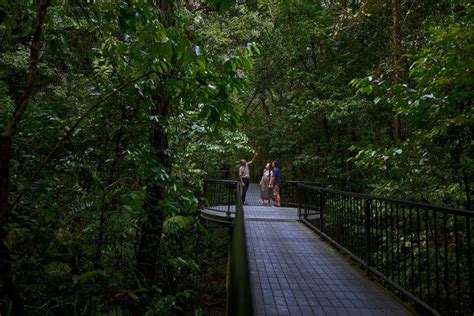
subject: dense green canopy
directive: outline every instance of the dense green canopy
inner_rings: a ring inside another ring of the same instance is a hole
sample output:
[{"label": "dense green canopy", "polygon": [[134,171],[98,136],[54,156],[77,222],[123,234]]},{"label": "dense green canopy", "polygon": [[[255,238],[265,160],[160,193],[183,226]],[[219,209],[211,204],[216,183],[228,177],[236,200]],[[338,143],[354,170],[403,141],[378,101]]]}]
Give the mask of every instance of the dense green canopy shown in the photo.
[{"label": "dense green canopy", "polygon": [[259,154],[252,171],[256,180],[267,161],[280,160],[284,179],[316,181],[327,187],[471,209],[474,177],[474,75],[474,6],[467,1],[364,0],[154,1],[94,1],[0,0],[0,276],[4,280],[0,290],[0,315],[24,311],[29,314],[192,314],[221,313],[225,292],[226,233],[205,229],[198,220],[198,206],[203,178],[235,176],[239,159]]}]

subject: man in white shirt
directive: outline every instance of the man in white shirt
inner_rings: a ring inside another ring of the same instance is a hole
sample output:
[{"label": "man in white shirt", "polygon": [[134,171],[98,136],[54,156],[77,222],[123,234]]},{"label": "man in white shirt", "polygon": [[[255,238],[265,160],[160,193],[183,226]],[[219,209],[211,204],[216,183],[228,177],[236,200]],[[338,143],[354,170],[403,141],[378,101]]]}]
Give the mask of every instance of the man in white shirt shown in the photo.
[{"label": "man in white shirt", "polygon": [[252,159],[252,160],[248,162],[244,159],[240,160],[239,174],[240,182],[242,186],[242,203],[245,204],[246,194],[249,186],[250,174],[249,169],[249,165],[255,160],[256,156],[256,154],[255,153]]}]

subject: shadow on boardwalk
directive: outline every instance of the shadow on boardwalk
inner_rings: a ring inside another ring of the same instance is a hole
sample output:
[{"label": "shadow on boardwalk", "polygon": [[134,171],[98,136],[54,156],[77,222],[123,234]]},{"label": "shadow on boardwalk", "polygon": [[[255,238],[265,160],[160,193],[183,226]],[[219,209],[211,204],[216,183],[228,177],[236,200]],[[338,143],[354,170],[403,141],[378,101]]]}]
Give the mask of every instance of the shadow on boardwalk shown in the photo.
[{"label": "shadow on boardwalk", "polygon": [[293,208],[274,208],[261,205],[258,186],[254,184],[249,188],[247,203],[244,207],[246,220],[247,241],[255,315],[405,315],[409,314],[404,308],[353,267],[316,236],[305,226],[297,221],[297,210]]}]

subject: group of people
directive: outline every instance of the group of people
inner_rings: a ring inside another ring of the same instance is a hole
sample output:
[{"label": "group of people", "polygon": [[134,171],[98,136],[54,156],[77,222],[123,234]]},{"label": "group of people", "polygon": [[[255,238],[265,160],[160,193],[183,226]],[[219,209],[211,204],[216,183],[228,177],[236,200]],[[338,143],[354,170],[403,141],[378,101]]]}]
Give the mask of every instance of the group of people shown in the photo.
[{"label": "group of people", "polygon": [[[281,183],[281,172],[278,161],[275,160],[271,163],[267,163],[263,171],[262,177],[259,184],[260,186],[260,195],[263,206],[268,200],[268,205],[272,205],[271,204],[272,197],[274,201],[273,207],[280,207],[281,205],[280,189]],[[255,156],[249,161],[243,160],[245,159],[240,160],[239,175],[240,182],[242,187],[242,203],[245,204],[247,190],[248,190],[250,179],[250,174],[249,165],[253,163],[257,155],[253,155]]]}]

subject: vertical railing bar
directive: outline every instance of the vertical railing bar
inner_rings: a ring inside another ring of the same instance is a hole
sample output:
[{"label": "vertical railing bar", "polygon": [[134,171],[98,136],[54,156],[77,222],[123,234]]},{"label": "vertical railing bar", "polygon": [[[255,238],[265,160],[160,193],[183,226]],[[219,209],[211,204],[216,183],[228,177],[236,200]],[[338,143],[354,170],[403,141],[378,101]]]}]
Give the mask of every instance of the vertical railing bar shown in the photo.
[{"label": "vertical railing bar", "polygon": [[428,304],[431,305],[432,298],[431,295],[431,280],[430,253],[429,249],[430,250],[429,246],[430,242],[429,234],[430,230],[429,226],[430,220],[429,222],[428,210],[425,209],[425,220],[426,224],[425,229],[426,251],[427,263],[426,261],[427,269],[427,284],[428,300]]},{"label": "vertical railing bar", "polygon": [[410,231],[410,261],[411,273],[410,278],[411,288],[411,292],[414,293],[415,286],[414,281],[414,272],[415,274],[414,267],[414,262],[413,243],[414,245],[413,236],[413,220],[412,216],[413,214],[412,207],[409,207],[409,219],[410,223],[409,227]]},{"label": "vertical railing bar", "polygon": [[226,213],[227,213],[226,210],[227,201],[225,200],[229,199],[227,197],[227,189],[225,185],[221,185],[220,188],[219,201],[222,206],[221,206]]},{"label": "vertical railing bar", "polygon": [[380,200],[377,204],[378,224],[378,242],[377,247],[379,254],[380,252],[379,259],[379,266],[381,271],[385,270],[384,269],[384,251],[383,242],[384,244],[383,238],[384,234],[383,229],[383,208],[382,203]]},{"label": "vertical railing bar", "polygon": [[340,194],[338,194],[336,195],[335,208],[335,218],[336,236],[337,234],[336,240],[339,244],[340,242],[340,229],[339,212],[339,208]]},{"label": "vertical railing bar", "polygon": [[380,253],[379,262],[379,270],[384,272],[385,268],[385,264],[384,260],[385,256],[385,251],[384,230],[384,212],[383,203],[382,201],[378,201],[377,205],[378,205],[377,209],[378,217],[378,225],[379,235],[377,248],[379,253]]},{"label": "vertical railing bar", "polygon": [[448,248],[449,244],[448,237],[447,228],[448,230],[447,216],[447,212],[443,212],[443,224],[444,246],[444,283],[447,301],[448,306],[451,306],[450,292],[449,285],[449,271],[448,252]]},{"label": "vertical railing bar", "polygon": [[340,224],[340,202],[341,196],[340,194],[336,194],[336,198],[335,213],[335,217],[336,223],[335,227],[337,228],[337,240],[341,245],[340,237],[341,239],[341,236],[340,231],[341,233]]},{"label": "vertical railing bar", "polygon": [[366,236],[366,223],[365,218],[366,220],[365,200],[361,199],[360,198],[358,202],[359,206],[359,213],[358,215],[360,223],[360,230],[359,228],[360,234],[360,244],[361,242],[360,250],[360,254],[363,259],[366,255],[366,242],[365,244]]},{"label": "vertical railing bar", "polygon": [[339,230],[338,235],[339,243],[343,245],[342,226],[343,225],[342,220],[342,208],[343,198],[341,194],[339,194],[338,197],[338,209],[337,207],[338,213],[337,212],[338,220],[338,226]]},{"label": "vertical railing bar", "polygon": [[374,250],[374,245],[373,241],[377,238],[376,233],[377,233],[376,226],[376,212],[374,212],[375,207],[376,205],[376,201],[371,200],[370,203],[370,211],[369,224],[370,248],[370,260],[371,266],[376,267],[377,259],[377,255]]},{"label": "vertical railing bar", "polygon": [[[337,222],[338,217],[337,219],[338,211],[337,213],[338,207],[338,195],[335,195],[331,194],[331,199],[334,199],[334,203],[331,203],[331,208],[330,212],[332,212],[328,214],[330,219],[332,223],[336,223],[330,226],[336,228],[338,227]],[[337,228],[335,231],[335,234],[337,234]]]},{"label": "vertical railing bar", "polygon": [[460,275],[459,258],[460,254],[459,253],[459,241],[458,232],[459,234],[458,225],[458,219],[456,214],[454,214],[454,225],[455,247],[455,257],[456,279],[456,299],[459,312],[461,309],[461,294]]},{"label": "vertical railing bar", "polygon": [[371,254],[372,250],[371,243],[372,245],[371,238],[371,201],[368,199],[365,200],[365,205],[366,229],[365,233],[366,237],[366,260],[367,268],[372,266]]},{"label": "vertical railing bar", "polygon": [[390,252],[389,249],[389,219],[388,221],[389,214],[387,204],[389,203],[385,202],[384,205],[385,225],[385,240],[384,244],[386,253],[385,260],[385,273],[389,276],[390,276],[389,257]]},{"label": "vertical railing bar", "polygon": [[374,199],[371,203],[370,208],[370,213],[371,217],[370,218],[371,248],[371,260],[372,266],[376,268],[378,267],[378,253],[375,248],[374,242],[377,242],[378,236],[378,219],[377,204],[377,200]]},{"label": "vertical railing bar", "polygon": [[354,242],[357,235],[356,229],[357,229],[357,226],[355,225],[354,214],[355,213],[353,205],[355,199],[351,198],[350,203],[350,220],[352,224],[351,226],[356,228],[353,230],[350,231],[352,231],[351,242],[351,247],[352,251],[355,251],[355,247]]},{"label": "vertical railing bar", "polygon": [[342,243],[341,244],[345,247],[347,247],[347,236],[345,228],[345,202],[346,200],[344,195],[341,195],[341,235],[341,239]]},{"label": "vertical railing bar", "polygon": [[298,219],[302,220],[301,219],[302,203],[301,198],[302,200],[302,191],[305,189],[299,186],[298,187],[297,197],[298,213]]},{"label": "vertical railing bar", "polygon": [[398,204],[395,204],[396,212],[396,217],[397,227],[396,232],[397,238],[396,242],[397,250],[397,274],[398,284],[401,285],[401,263],[400,254],[401,250],[400,239],[400,222],[399,209]]},{"label": "vertical railing bar", "polygon": [[344,232],[346,232],[345,227],[346,227],[345,222],[345,204],[346,200],[344,195],[341,195],[341,239],[343,242],[343,244],[346,248],[347,246],[347,235],[349,235]]},{"label": "vertical railing bar", "polygon": [[218,193],[216,197],[216,201],[221,209],[221,210],[225,212],[226,208],[226,198],[227,196],[225,188],[223,185],[219,185],[218,187],[219,189]]},{"label": "vertical railing bar", "polygon": [[344,229],[344,197],[341,193],[340,198],[340,209],[339,207],[340,215],[340,235],[341,245],[344,245],[345,247],[345,239],[346,235]]},{"label": "vertical railing bar", "polygon": [[384,258],[383,239],[383,220],[382,203],[378,200],[377,206],[376,213],[377,211],[378,224],[378,228],[377,253],[379,253],[378,258],[379,261],[378,266],[379,266],[381,271],[383,271],[383,267],[384,263],[383,262]]},{"label": "vertical railing bar", "polygon": [[313,189],[305,188],[304,193],[303,199],[305,202],[305,218],[307,219],[308,217],[311,213],[311,208],[308,203],[308,200],[313,196],[317,196],[315,195],[319,194],[319,191],[314,191]]},{"label": "vertical railing bar", "polygon": [[330,212],[329,214],[333,201],[332,200],[332,193],[325,193],[326,199],[326,203],[324,211],[325,212],[324,217],[324,226],[323,226],[328,235],[331,233],[332,233],[331,228],[329,217]]},{"label": "vertical railing bar", "polygon": [[473,243],[471,228],[472,228],[471,223],[471,218],[466,216],[467,224],[467,257],[468,273],[470,282],[468,283],[470,284],[469,289],[470,305],[470,309],[474,312],[474,278],[472,254],[472,241]]},{"label": "vertical railing bar", "polygon": [[[391,230],[391,270],[392,280],[396,281],[395,280],[395,270],[393,265],[394,263],[394,245],[395,233],[393,227]],[[394,204],[390,203],[390,218],[391,226],[394,227],[393,222],[394,222],[393,209],[393,205]]]},{"label": "vertical railing bar", "polygon": [[[232,201],[231,203],[231,198],[233,194],[232,194],[234,190],[239,190],[237,189],[236,189],[231,186],[229,186],[228,188],[227,186],[228,204],[228,208],[227,212],[228,214],[228,222],[232,222],[231,213],[231,207]],[[237,213],[237,205],[235,205],[235,209],[234,218],[235,220]]]},{"label": "vertical railing bar", "polygon": [[339,201],[339,217],[340,229],[339,238],[341,241],[341,245],[346,246],[346,235],[344,229],[344,195],[341,194],[340,197],[341,198]]},{"label": "vertical railing bar", "polygon": [[408,286],[408,262],[407,264],[408,259],[406,255],[407,252],[406,247],[407,234],[406,229],[406,219],[405,206],[402,206],[402,210],[403,230],[403,236],[402,251],[404,267],[403,272],[404,270],[404,277],[403,282],[404,280],[404,287],[407,288]]},{"label": "vertical railing bar", "polygon": [[386,219],[385,214],[385,209],[384,202],[379,200],[378,207],[379,219],[379,223],[380,227],[379,228],[380,232],[379,235],[379,243],[378,248],[380,252],[380,271],[382,271],[385,275],[386,273],[386,257],[388,253],[386,249],[386,236],[385,231],[386,227],[385,223]]},{"label": "vertical railing bar", "polygon": [[330,203],[328,208],[327,209],[327,225],[332,235],[335,235],[335,227],[336,225],[334,224],[335,218],[335,214],[336,202],[337,200],[335,195],[331,193],[330,196]]},{"label": "vertical railing bar", "polygon": [[439,274],[440,270],[439,269],[439,252],[438,237],[437,216],[437,212],[434,212],[434,225],[435,253],[435,269],[436,299],[436,304],[439,308],[440,300],[440,285]]},{"label": "vertical railing bar", "polygon": [[[348,241],[349,231],[347,231],[346,227],[348,227],[346,224],[347,216],[346,218],[347,202],[347,198],[344,196],[342,196],[342,231],[344,232],[342,235],[344,239],[344,246],[348,248]],[[348,233],[345,233],[346,232]]]},{"label": "vertical railing bar", "polygon": [[361,257],[363,257],[360,250],[361,240],[361,230],[360,215],[359,211],[360,209],[359,200],[358,198],[354,198],[354,203],[355,207],[353,216],[355,221],[357,225],[356,226],[357,230],[356,231],[356,240],[355,238],[356,243],[355,247],[356,247],[358,255]]},{"label": "vertical railing bar", "polygon": [[423,274],[422,261],[423,253],[422,255],[421,236],[421,227],[420,214],[421,210],[417,208],[416,210],[417,214],[417,229],[416,231],[417,233],[416,237],[418,249],[418,254],[417,258],[418,264],[418,274],[417,272],[418,279],[418,286],[419,296],[422,301],[423,299],[423,285],[422,287],[423,279]]},{"label": "vertical railing bar", "polygon": [[341,217],[340,219],[341,211],[341,203],[342,197],[339,193],[337,196],[336,218],[338,231],[337,232],[338,236],[337,241],[341,244],[342,244],[341,239]]},{"label": "vertical railing bar", "polygon": [[325,205],[325,193],[321,191],[320,192],[320,231],[323,232],[325,231],[324,226],[324,215],[325,209],[324,211]]},{"label": "vertical railing bar", "polygon": [[355,199],[354,204],[355,202],[357,212],[354,215],[356,219],[357,225],[357,230],[356,234],[357,238],[357,251],[358,255],[362,258],[364,257],[363,252],[362,250],[361,252],[361,246],[363,243],[364,238],[362,228],[363,224],[361,221],[360,210],[361,208],[360,203],[360,199],[356,198]]},{"label": "vertical railing bar", "polygon": [[350,232],[349,241],[349,243],[348,247],[350,247],[351,251],[354,252],[354,243],[355,233],[353,217],[353,212],[352,205],[353,199],[352,197],[348,197],[348,214],[347,212],[348,220],[348,228]]},{"label": "vertical railing bar", "polygon": [[352,219],[352,197],[348,196],[347,201],[347,217],[348,223],[347,225],[349,233],[348,240],[348,247],[353,253],[354,251],[353,243],[354,237],[354,223]]}]

